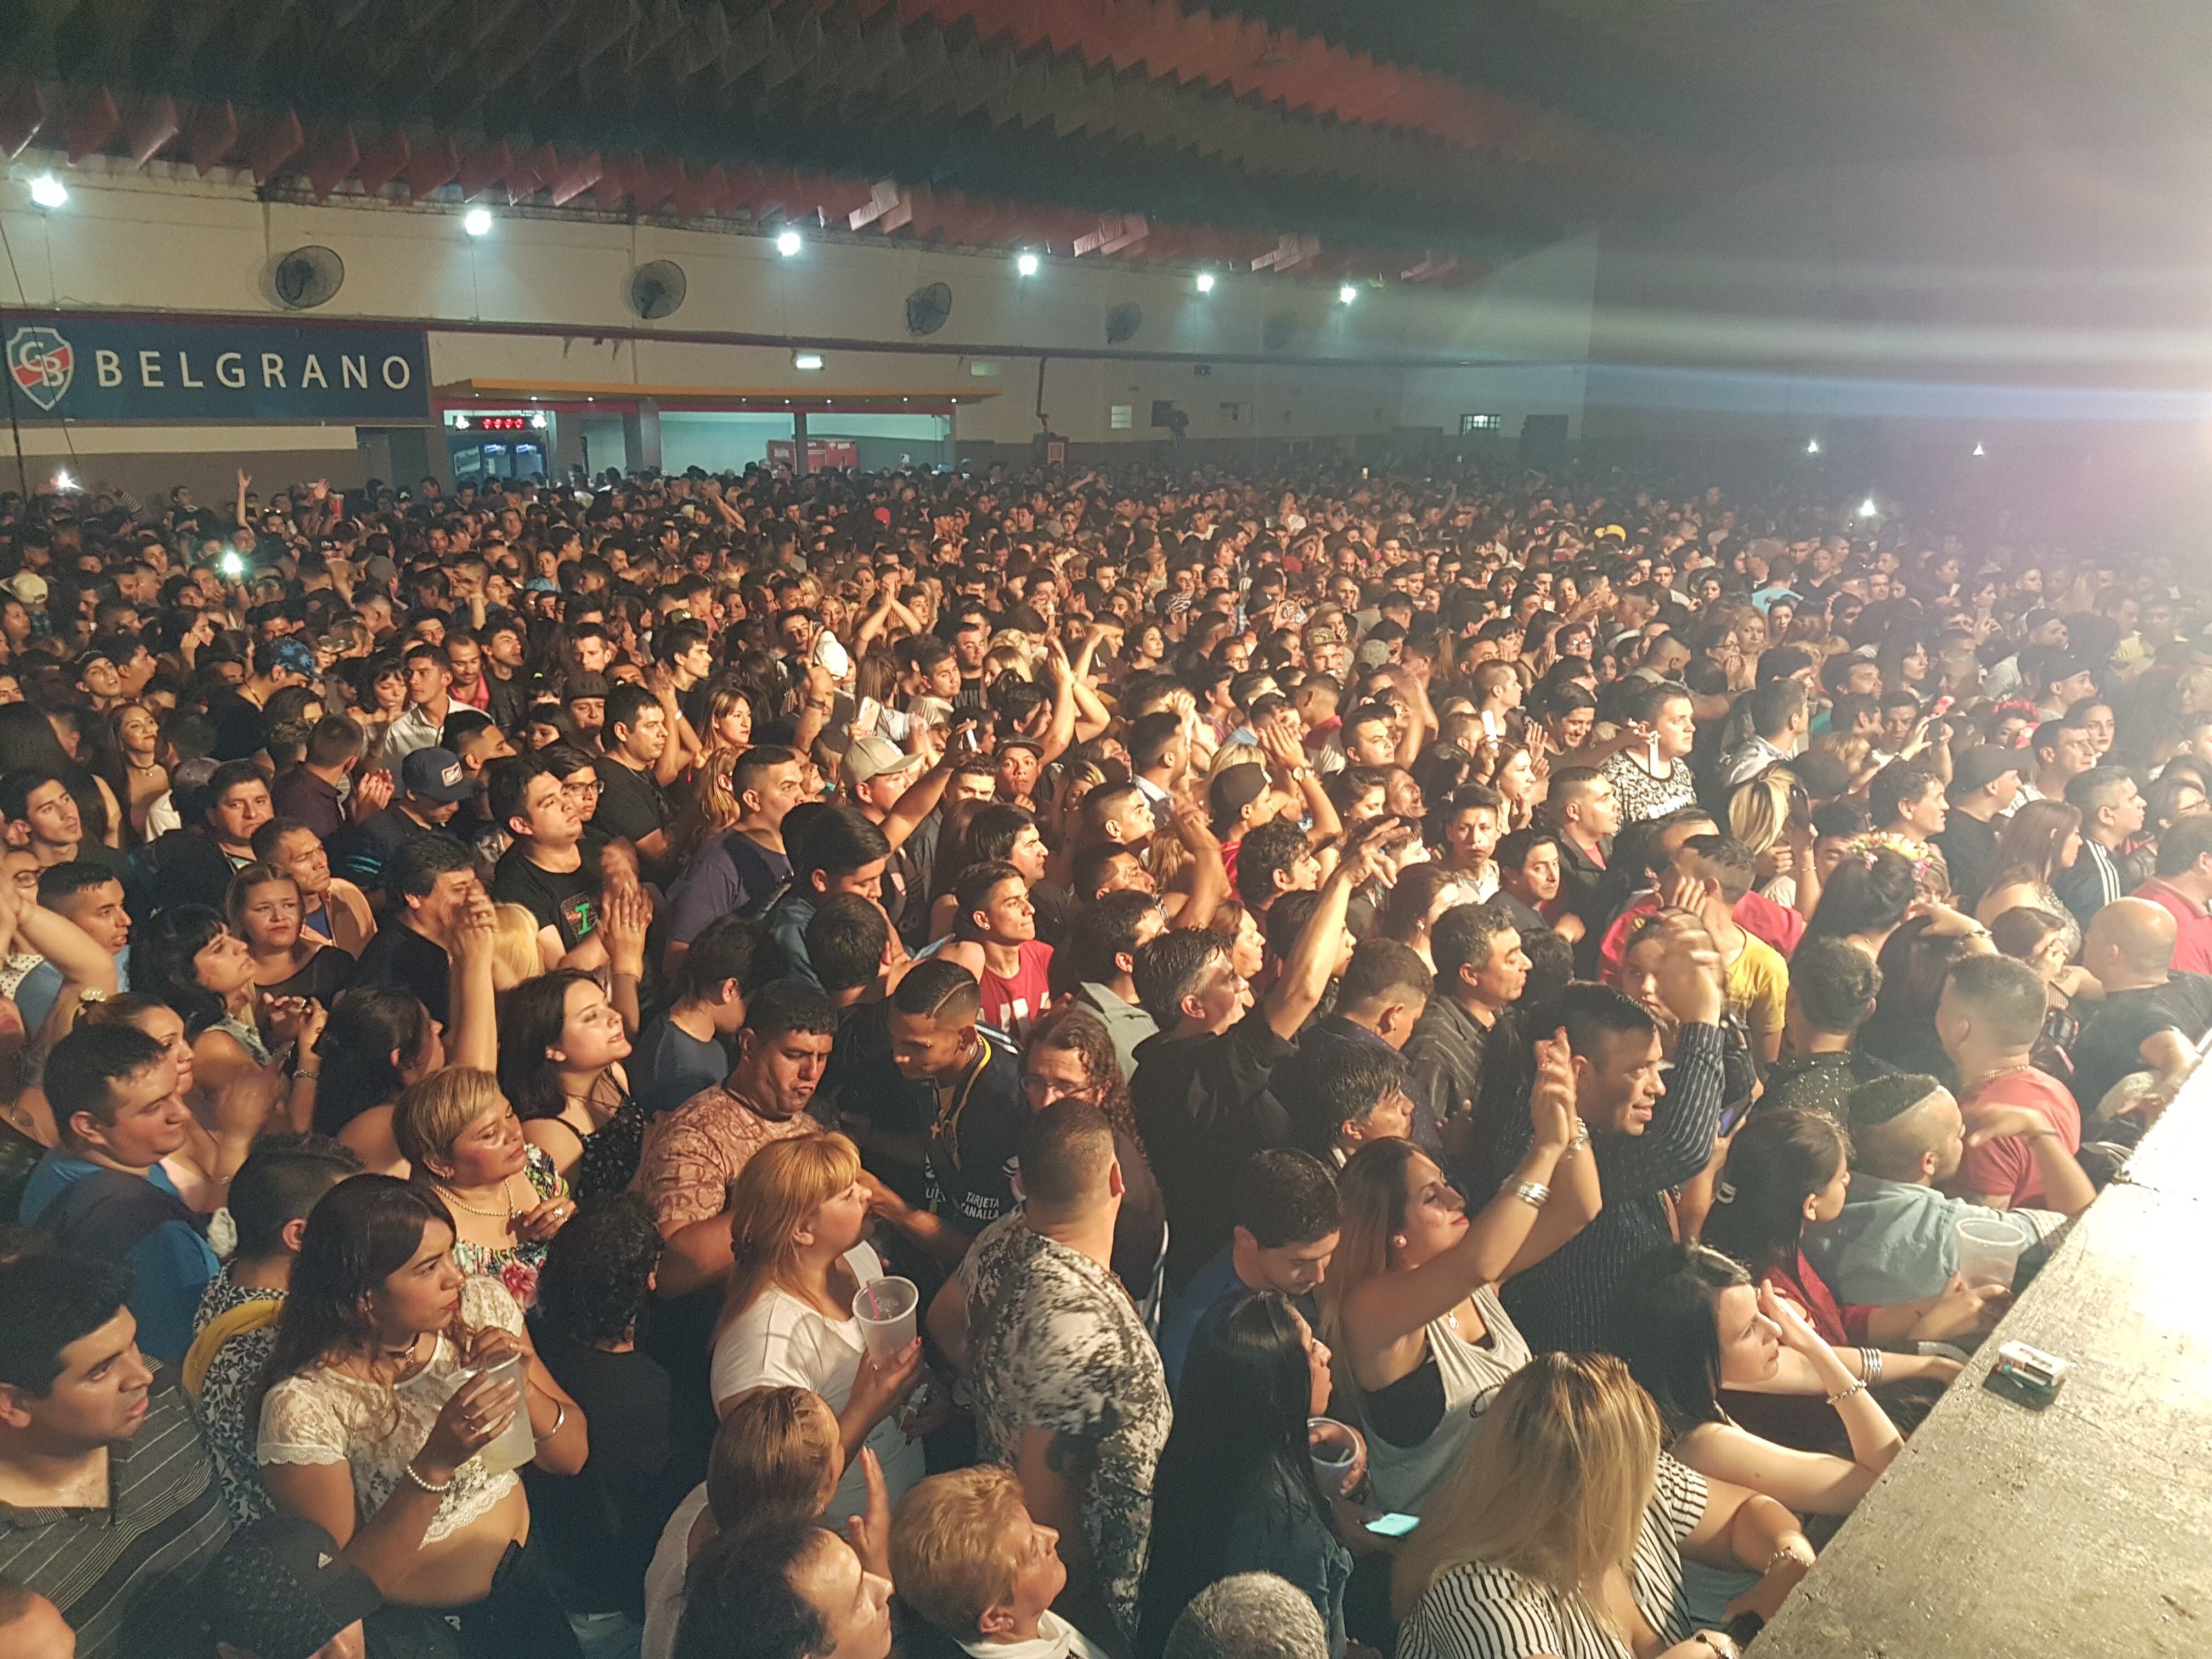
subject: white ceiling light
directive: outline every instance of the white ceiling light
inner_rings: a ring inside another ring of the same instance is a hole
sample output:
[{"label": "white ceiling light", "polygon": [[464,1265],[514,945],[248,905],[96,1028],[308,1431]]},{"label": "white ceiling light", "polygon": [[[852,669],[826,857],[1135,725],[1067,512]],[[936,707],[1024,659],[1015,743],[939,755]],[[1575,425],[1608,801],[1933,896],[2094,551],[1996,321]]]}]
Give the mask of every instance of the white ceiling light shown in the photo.
[{"label": "white ceiling light", "polygon": [[463,228],[471,236],[480,237],[488,234],[493,227],[493,216],[489,208],[479,205],[468,210],[463,219]]},{"label": "white ceiling light", "polygon": [[69,198],[69,191],[52,173],[38,174],[30,183],[30,193],[34,203],[42,209],[58,209],[64,205]]},{"label": "white ceiling light", "polygon": [[1340,286],[1338,297],[1340,302],[1348,306],[1354,303],[1358,297],[1358,290],[1353,283],[1347,283]]},{"label": "white ceiling light", "polygon": [[1806,448],[1806,453],[1816,455],[1820,453],[1820,445],[1818,438],[1813,438],[1808,441]]},{"label": "white ceiling light", "polygon": [[58,491],[73,491],[76,487],[69,472],[64,470],[57,471],[53,480],[53,486]]},{"label": "white ceiling light", "polygon": [[1195,285],[1197,291],[1201,294],[1210,294],[1215,287],[1216,278],[1212,272],[1200,272],[1196,277]]},{"label": "white ceiling light", "polygon": [[802,236],[797,229],[787,228],[779,234],[775,240],[775,246],[780,255],[786,258],[794,257],[801,252],[804,244]]},{"label": "white ceiling light", "polygon": [[1024,252],[1017,256],[1018,274],[1024,277],[1036,276],[1041,267],[1041,262],[1037,255],[1032,252]]},{"label": "white ceiling light", "polygon": [[1986,453],[1984,445],[1978,441],[1972,453],[1974,457],[1984,457]]},{"label": "white ceiling light", "polygon": [[1869,495],[1860,505],[1857,510],[1858,516],[1863,519],[1871,519],[1879,515],[1880,510],[1879,505],[1875,499]]},{"label": "white ceiling light", "polygon": [[814,372],[823,370],[825,365],[825,360],[820,352],[794,352],[793,358],[793,365],[795,369],[804,372]]}]

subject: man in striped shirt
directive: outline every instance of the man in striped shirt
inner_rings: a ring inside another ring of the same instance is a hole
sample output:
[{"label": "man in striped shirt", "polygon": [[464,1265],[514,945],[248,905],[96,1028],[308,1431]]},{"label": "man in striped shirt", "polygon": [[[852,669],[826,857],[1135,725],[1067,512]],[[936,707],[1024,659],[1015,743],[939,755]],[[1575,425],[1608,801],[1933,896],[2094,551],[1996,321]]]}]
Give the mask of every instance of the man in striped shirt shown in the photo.
[{"label": "man in striped shirt", "polygon": [[130,1309],[131,1271],[107,1261],[40,1254],[0,1265],[0,1574],[46,1595],[76,1632],[80,1659],[171,1659],[209,1648],[198,1582],[228,1537],[228,1524],[210,1455],[176,1381],[141,1358]]},{"label": "man in striped shirt", "polygon": [[[1612,988],[1575,983],[1555,1002],[1533,1011],[1525,1028],[1532,1039],[1565,1030],[1577,1079],[1578,1109],[1589,1130],[1604,1199],[1597,1218],[1549,1257],[1507,1282],[1501,1296],[1533,1352],[1600,1350],[1614,1291],[1628,1267],[1652,1248],[1673,1239],[1668,1194],[1704,1170],[1711,1157],[1724,1092],[1720,1019],[1725,1006],[1719,957],[1705,931],[1686,913],[1668,913],[1658,992],[1677,1025],[1671,1068],[1662,1072],[1661,1030],[1650,1012]],[[1492,1129],[1490,1191],[1524,1153],[1530,1134],[1522,1072],[1498,1065],[1496,1054],[1486,1056],[1482,1115]],[[1469,1193],[1471,1205],[1485,1200],[1489,1190]],[[1500,1091],[1516,1098],[1508,1111]]]}]

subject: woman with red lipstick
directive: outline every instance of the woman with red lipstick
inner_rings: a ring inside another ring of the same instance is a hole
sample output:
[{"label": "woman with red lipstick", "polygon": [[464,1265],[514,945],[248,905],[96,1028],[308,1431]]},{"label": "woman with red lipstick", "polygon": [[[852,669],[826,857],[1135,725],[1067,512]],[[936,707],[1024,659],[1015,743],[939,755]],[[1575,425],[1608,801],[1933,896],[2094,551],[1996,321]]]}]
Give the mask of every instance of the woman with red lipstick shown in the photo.
[{"label": "woman with red lipstick", "polygon": [[[453,1220],[441,1200],[421,1185],[365,1174],[337,1185],[315,1206],[304,1232],[258,1408],[258,1464],[276,1508],[320,1524],[397,1607],[375,1617],[408,1619],[410,1608],[455,1626],[468,1659],[538,1659],[579,1653],[574,1635],[552,1590],[526,1552],[532,1523],[526,1496],[514,1469],[490,1470],[480,1455],[523,1411],[536,1443],[535,1466],[558,1475],[578,1473],[588,1454],[584,1417],[535,1356],[519,1306],[493,1279],[464,1273],[453,1258]],[[483,1368],[518,1355],[526,1362],[521,1388],[483,1375]]]}]

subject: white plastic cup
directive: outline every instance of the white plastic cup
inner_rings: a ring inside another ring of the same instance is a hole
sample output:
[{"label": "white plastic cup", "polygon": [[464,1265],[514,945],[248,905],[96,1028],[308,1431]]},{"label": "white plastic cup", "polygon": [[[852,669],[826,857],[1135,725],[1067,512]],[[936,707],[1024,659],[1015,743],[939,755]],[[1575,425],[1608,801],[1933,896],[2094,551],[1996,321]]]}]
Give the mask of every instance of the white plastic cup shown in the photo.
[{"label": "white plastic cup", "polygon": [[919,1287],[905,1277],[890,1276],[864,1284],[856,1293],[853,1303],[854,1316],[860,1324],[867,1354],[879,1366],[889,1364],[904,1353],[917,1334]]},{"label": "white plastic cup", "polygon": [[2019,1259],[2030,1241],[2017,1224],[2002,1217],[1961,1218],[1956,1224],[1958,1270],[1969,1289],[1992,1286],[2008,1291],[2013,1285]]},{"label": "white plastic cup", "polygon": [[1310,1456],[1323,1494],[1330,1498],[1340,1495],[1358,1455],[1353,1431],[1346,1425],[1323,1415],[1308,1419]]},{"label": "white plastic cup", "polygon": [[529,1463],[535,1456],[536,1443],[526,1406],[526,1362],[521,1355],[513,1355],[473,1370],[470,1376],[483,1376],[513,1386],[517,1398],[513,1418],[503,1431],[476,1454],[488,1473],[497,1475]]}]

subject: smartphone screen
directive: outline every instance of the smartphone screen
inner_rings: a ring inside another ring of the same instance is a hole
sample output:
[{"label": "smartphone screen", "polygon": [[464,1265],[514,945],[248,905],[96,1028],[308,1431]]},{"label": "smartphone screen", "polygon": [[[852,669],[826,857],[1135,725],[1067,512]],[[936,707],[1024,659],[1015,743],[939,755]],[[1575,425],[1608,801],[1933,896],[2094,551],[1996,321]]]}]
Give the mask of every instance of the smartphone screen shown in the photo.
[{"label": "smartphone screen", "polygon": [[1378,1536],[1391,1538],[1402,1537],[1413,1531],[1419,1523],[1419,1516],[1401,1512],[1389,1512],[1364,1523],[1365,1529]]}]

